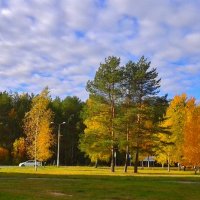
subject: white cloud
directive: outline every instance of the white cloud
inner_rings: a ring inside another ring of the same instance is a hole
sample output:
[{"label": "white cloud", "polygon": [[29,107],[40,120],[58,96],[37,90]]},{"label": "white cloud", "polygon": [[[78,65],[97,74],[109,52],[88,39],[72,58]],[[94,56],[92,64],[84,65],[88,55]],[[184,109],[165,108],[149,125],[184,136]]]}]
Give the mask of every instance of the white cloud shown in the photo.
[{"label": "white cloud", "polygon": [[152,62],[152,66],[157,67],[162,80],[162,91],[172,94],[185,90],[189,93],[194,91],[194,87],[198,90],[198,81],[200,61],[199,55],[200,43],[200,14],[198,10],[200,2],[196,1],[177,0],[173,1],[143,0],[139,1],[133,0],[105,0],[103,6],[99,0],[85,0],[81,3],[77,0],[63,0],[59,1],[53,0],[38,1],[40,0],[29,1],[15,0],[0,5],[0,80],[1,90],[12,90],[17,91],[24,90],[30,92],[38,93],[41,89],[47,85],[52,89],[52,97],[57,95],[64,97],[67,95],[77,95],[83,100],[87,98],[87,94],[85,90],[85,85],[88,79],[93,79],[100,62],[104,62],[104,58],[111,55],[120,56],[123,64],[130,59],[136,59],[143,55],[147,56]]},{"label": "white cloud", "polygon": [[5,16],[6,17],[10,17],[12,13],[11,12],[9,9],[2,9],[1,11],[1,15]]}]

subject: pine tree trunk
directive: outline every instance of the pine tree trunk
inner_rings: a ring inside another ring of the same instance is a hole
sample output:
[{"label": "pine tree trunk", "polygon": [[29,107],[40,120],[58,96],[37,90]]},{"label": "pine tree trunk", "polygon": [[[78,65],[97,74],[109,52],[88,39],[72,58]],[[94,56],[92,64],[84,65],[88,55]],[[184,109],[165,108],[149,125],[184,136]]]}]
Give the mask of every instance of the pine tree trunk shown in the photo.
[{"label": "pine tree trunk", "polygon": [[112,114],[111,125],[111,132],[112,140],[111,155],[111,172],[115,172],[115,165],[114,150],[114,141],[115,137],[114,132],[114,126],[113,122],[115,115],[114,101],[112,99],[111,110]]},{"label": "pine tree trunk", "polygon": [[137,173],[138,171],[138,165],[139,151],[137,147],[136,152],[135,160],[134,167],[134,173]]},{"label": "pine tree trunk", "polygon": [[[129,159],[129,146],[127,143],[126,150],[126,156],[125,161],[124,172],[127,172],[128,165]],[[126,140],[128,144],[129,141],[129,128],[127,124],[127,131]]]},{"label": "pine tree trunk", "polygon": [[125,161],[124,172],[127,172],[128,165],[129,159],[129,148],[127,144],[126,151],[126,157]]},{"label": "pine tree trunk", "polygon": [[115,172],[115,168],[114,157],[114,146],[112,146],[111,155],[111,172]]},{"label": "pine tree trunk", "polygon": [[[139,152],[139,142],[138,144],[139,135],[137,135],[137,140],[136,153],[135,158],[134,169],[134,173],[137,173],[138,171],[138,166]],[[138,122],[139,131],[140,129],[140,114],[137,114],[138,119],[137,124]],[[141,107],[141,99],[140,101],[140,109]]]}]

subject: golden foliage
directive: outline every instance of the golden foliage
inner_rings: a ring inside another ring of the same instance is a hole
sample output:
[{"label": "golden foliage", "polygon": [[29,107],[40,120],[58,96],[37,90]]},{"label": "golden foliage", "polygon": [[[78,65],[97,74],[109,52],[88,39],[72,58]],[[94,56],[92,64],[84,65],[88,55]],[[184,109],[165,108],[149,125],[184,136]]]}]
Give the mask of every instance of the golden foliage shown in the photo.
[{"label": "golden foliage", "polygon": [[191,108],[194,104],[194,98],[187,99],[187,95],[185,94],[181,94],[183,95],[176,95],[171,102],[168,108],[165,116],[166,120],[161,124],[163,127],[168,128],[171,133],[170,135],[168,134],[160,134],[160,141],[166,144],[161,147],[157,153],[158,155],[157,161],[163,163],[166,159],[170,157],[170,161],[171,163],[176,162],[182,162],[183,153],[184,145],[184,128],[187,116],[188,107],[189,108]]},{"label": "golden foliage", "polygon": [[28,155],[31,159],[35,157],[35,144],[36,142],[37,159],[41,161],[45,161],[51,157],[53,153],[50,148],[54,143],[54,139],[52,133],[52,129],[50,126],[50,124],[52,120],[53,115],[52,111],[48,108],[49,102],[50,102],[48,94],[49,93],[47,88],[42,91],[40,95],[37,96],[33,99],[32,106],[31,110],[27,113],[26,113],[24,121],[24,130],[27,137],[26,139],[27,143],[27,151]]},{"label": "golden foliage", "polygon": [[195,107],[193,103],[193,106],[188,107],[188,114],[187,119],[184,130],[184,164],[189,165],[196,166],[200,166],[200,106]]},{"label": "golden foliage", "polygon": [[17,138],[13,144],[13,150],[12,152],[13,158],[15,162],[16,163],[17,163],[21,162],[23,158],[24,158],[26,154],[25,139],[22,137],[21,136],[18,140]]},{"label": "golden foliage", "polygon": [[109,114],[110,110],[108,106],[105,104],[98,102],[91,98],[89,99],[88,99],[86,103],[87,107],[87,117],[84,123],[86,126],[84,133],[86,134],[82,135],[82,136],[80,144],[80,149],[86,153],[90,158],[92,162],[94,162],[98,159],[101,160],[108,161],[110,157],[110,151],[111,145],[110,140],[111,138],[109,124]]},{"label": "golden foliage", "polygon": [[0,161],[2,162],[6,162],[9,158],[9,152],[6,148],[0,147]]}]

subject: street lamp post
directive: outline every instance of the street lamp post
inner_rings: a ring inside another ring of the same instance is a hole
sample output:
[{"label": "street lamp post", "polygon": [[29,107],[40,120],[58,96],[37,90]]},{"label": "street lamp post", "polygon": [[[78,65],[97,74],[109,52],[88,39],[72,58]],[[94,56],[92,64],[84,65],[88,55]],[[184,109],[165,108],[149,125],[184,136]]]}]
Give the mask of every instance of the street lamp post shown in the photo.
[{"label": "street lamp post", "polygon": [[[60,148],[60,140],[61,134],[60,133],[61,125],[66,124],[65,120],[64,122],[56,124],[59,125],[58,126],[58,137],[57,152],[57,167],[59,167],[59,162]],[[69,122],[74,115],[75,114],[71,114],[69,118],[68,119],[67,123],[69,124]],[[51,122],[51,124],[55,124],[54,122]]]},{"label": "street lamp post", "polygon": [[58,140],[57,153],[57,167],[59,167],[59,161],[60,147],[60,137],[61,137],[60,133],[60,129],[61,125],[66,123],[67,122],[63,122],[59,124],[58,125]]},{"label": "street lamp post", "polygon": [[[59,162],[60,148],[60,140],[61,134],[60,133],[61,125],[67,123],[65,122],[61,122],[63,123],[59,123],[58,126],[58,138],[57,151],[57,167],[59,167]],[[53,124],[54,124],[54,122],[50,122]]]}]

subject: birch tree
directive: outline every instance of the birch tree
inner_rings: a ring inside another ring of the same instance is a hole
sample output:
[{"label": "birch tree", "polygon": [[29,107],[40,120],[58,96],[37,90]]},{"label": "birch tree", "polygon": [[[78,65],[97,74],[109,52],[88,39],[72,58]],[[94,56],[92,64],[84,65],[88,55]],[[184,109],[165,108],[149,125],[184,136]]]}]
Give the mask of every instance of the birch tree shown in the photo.
[{"label": "birch tree", "polygon": [[54,154],[51,150],[51,148],[54,143],[54,139],[52,133],[52,129],[50,125],[52,120],[53,114],[52,112],[48,107],[50,101],[49,92],[48,88],[45,88],[41,93],[33,98],[32,102],[32,106],[30,111],[26,113],[24,120],[24,132],[26,136],[26,148],[28,156],[32,159],[38,160],[41,161],[45,161],[49,159]]},{"label": "birch tree", "polygon": [[187,117],[185,125],[184,130],[183,157],[183,162],[185,165],[194,167],[196,173],[198,167],[199,169],[200,165],[200,105],[196,106],[195,103],[195,101],[189,103],[191,104],[187,106]]},{"label": "birch tree", "polygon": [[163,135],[162,133],[159,135],[161,144],[160,147],[157,152],[158,161],[167,163],[168,165],[168,171],[170,171],[170,165],[176,163],[182,163],[183,161],[183,149],[185,148],[183,144],[184,142],[184,129],[186,121],[187,111],[190,106],[194,100],[192,98],[188,99],[186,94],[182,94],[180,95],[176,95],[172,100],[170,103],[169,107],[167,109],[165,117],[167,119],[160,125],[162,126],[169,129],[170,134],[168,135]]}]

